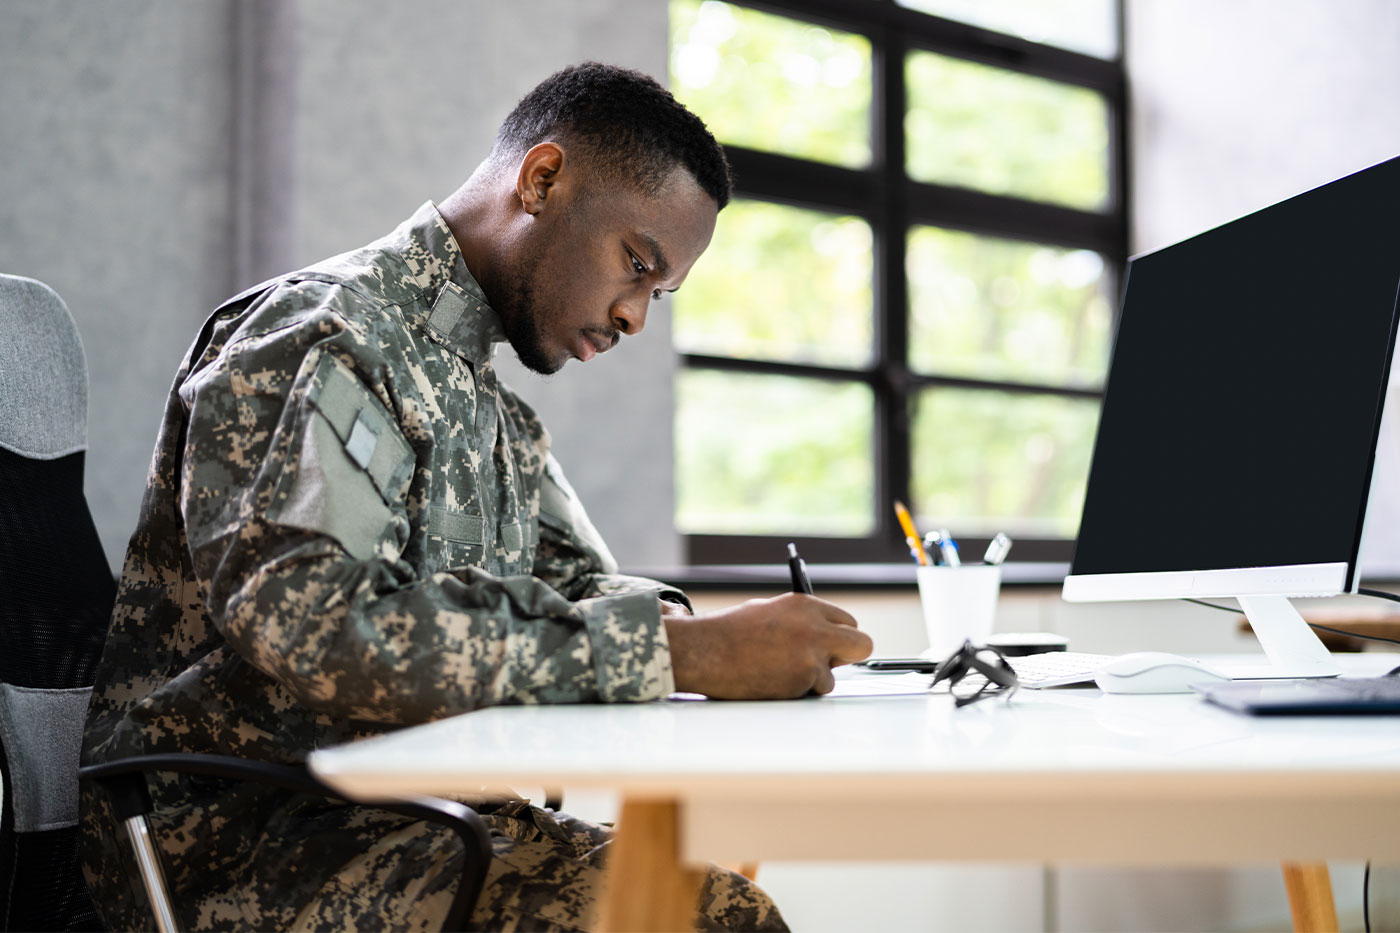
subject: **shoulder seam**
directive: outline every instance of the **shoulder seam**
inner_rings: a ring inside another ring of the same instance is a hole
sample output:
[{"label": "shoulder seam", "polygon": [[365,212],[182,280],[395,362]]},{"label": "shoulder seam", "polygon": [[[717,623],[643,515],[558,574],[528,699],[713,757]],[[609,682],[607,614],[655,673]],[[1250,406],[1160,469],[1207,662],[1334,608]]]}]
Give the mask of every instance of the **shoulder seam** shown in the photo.
[{"label": "shoulder seam", "polygon": [[395,301],[386,301],[380,296],[376,296],[344,280],[322,273],[293,273],[284,280],[287,284],[302,281],[313,281],[336,286],[367,301],[374,309],[382,311],[394,308],[401,308],[410,302],[426,298],[428,292],[424,290],[415,290],[405,300]]}]

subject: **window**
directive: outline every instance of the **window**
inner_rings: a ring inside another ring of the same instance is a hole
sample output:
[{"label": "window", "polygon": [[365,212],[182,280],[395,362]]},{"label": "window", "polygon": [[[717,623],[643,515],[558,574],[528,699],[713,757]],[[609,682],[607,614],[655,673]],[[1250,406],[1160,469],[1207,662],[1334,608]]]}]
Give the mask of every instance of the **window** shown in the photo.
[{"label": "window", "polygon": [[728,151],[735,175],[735,200],[720,215],[712,245],[673,300],[675,344],[680,354],[676,420],[677,522],[694,563],[777,562],[786,540],[797,540],[810,560],[908,560],[890,502],[906,500],[922,527],[948,527],[975,553],[999,529],[1016,537],[1018,560],[1068,560],[1072,549],[1102,391],[1126,238],[1124,77],[1119,51],[1120,0],[750,0],[671,0],[671,86],[676,96],[704,119]]}]

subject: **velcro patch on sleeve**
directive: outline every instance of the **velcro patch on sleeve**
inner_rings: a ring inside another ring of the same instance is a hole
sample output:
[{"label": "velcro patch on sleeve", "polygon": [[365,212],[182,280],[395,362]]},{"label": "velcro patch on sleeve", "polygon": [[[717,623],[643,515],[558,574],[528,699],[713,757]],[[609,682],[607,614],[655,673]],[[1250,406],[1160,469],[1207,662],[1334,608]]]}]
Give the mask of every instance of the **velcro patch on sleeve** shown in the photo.
[{"label": "velcro patch on sleeve", "polygon": [[468,545],[482,545],[485,541],[485,523],[480,516],[440,506],[432,506],[429,511],[425,529],[428,534],[438,536],[450,541]]},{"label": "velcro patch on sleeve", "polygon": [[386,504],[393,505],[406,494],[415,458],[412,448],[403,437],[395,421],[383,404],[340,360],[328,355],[319,363],[310,392],[310,401],[325,417],[343,444],[347,455],[370,476]]},{"label": "velcro patch on sleeve", "polygon": [[324,534],[336,540],[351,556],[364,561],[373,557],[393,525],[393,513],[406,496],[415,463],[414,450],[403,437],[389,411],[344,363],[328,355],[320,361],[306,396],[311,407],[306,413],[297,443],[296,467],[285,472],[279,483],[279,494],[268,516],[280,524]]}]

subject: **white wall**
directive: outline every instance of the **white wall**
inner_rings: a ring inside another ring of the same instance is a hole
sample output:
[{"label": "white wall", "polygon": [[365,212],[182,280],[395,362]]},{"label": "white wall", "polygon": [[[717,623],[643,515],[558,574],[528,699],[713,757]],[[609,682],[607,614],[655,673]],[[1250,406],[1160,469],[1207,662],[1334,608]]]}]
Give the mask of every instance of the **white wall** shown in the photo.
[{"label": "white wall", "polygon": [[1133,251],[1157,248],[1400,153],[1400,4],[1383,0],[1131,0],[1127,4],[1127,46],[1132,106]]},{"label": "white wall", "polygon": [[[1134,251],[1154,249],[1386,159],[1400,155],[1400,5],[1389,0],[1129,0],[1128,43],[1133,110]],[[1365,577],[1400,578],[1400,368],[1393,368],[1362,545],[1362,570]],[[1310,455],[1307,438],[1299,438],[1299,456]]]}]

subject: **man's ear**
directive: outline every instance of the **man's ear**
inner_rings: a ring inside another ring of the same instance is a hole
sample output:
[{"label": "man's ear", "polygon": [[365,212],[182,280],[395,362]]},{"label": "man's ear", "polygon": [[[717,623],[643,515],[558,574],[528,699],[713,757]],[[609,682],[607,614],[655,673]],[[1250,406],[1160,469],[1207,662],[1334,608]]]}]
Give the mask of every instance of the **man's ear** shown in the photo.
[{"label": "man's ear", "polygon": [[556,182],[565,160],[565,153],[559,145],[553,142],[542,142],[531,148],[522,159],[517,178],[516,192],[526,213],[534,216],[544,210],[545,202]]}]

